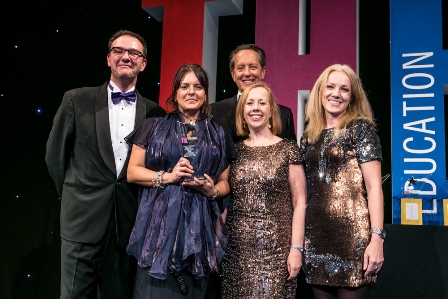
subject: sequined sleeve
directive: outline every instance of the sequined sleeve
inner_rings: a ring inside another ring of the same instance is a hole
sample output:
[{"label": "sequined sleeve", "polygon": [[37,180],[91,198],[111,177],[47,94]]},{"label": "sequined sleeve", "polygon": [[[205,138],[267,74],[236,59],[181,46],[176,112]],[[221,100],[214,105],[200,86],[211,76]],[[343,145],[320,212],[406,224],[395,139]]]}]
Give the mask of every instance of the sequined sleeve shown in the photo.
[{"label": "sequined sleeve", "polygon": [[365,120],[359,120],[354,125],[354,140],[356,147],[356,152],[358,163],[363,163],[368,162],[373,160],[377,160],[382,161],[382,153],[381,149],[380,140],[377,134],[373,125]]},{"label": "sequined sleeve", "polygon": [[307,135],[305,132],[304,134],[300,139],[300,152],[302,162],[304,159],[305,161],[305,157],[307,142]]},{"label": "sequined sleeve", "polygon": [[301,150],[298,145],[296,141],[292,140],[284,140],[287,142],[288,158],[288,163],[291,164],[295,164],[299,163],[303,161],[303,155],[301,154]]}]

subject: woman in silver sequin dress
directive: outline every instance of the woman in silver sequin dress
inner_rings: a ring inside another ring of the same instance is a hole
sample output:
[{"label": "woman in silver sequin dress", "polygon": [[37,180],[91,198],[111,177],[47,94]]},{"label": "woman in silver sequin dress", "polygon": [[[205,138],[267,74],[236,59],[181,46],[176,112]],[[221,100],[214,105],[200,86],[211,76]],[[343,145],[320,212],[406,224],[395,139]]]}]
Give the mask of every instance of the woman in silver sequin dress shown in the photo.
[{"label": "woman in silver sequin dress", "polygon": [[375,282],[377,274],[383,263],[383,245],[385,233],[383,229],[383,199],[381,173],[381,149],[379,139],[376,133],[371,109],[359,78],[347,65],[331,65],[320,75],[311,92],[306,108],[305,119],[308,123],[301,141],[301,148],[304,159],[307,180],[308,204],[306,214],[305,237],[305,252],[304,265],[307,282],[312,285],[315,298],[368,298],[370,291],[370,283]]},{"label": "woman in silver sequin dress", "polygon": [[229,240],[222,266],[222,298],[257,298],[282,299],[295,297],[297,282],[295,278],[298,274],[302,263],[302,258],[306,201],[306,189],[304,169],[301,161],[299,148],[296,142],[274,136],[282,131],[278,108],[271,91],[263,82],[249,86],[243,93],[238,103],[236,117],[237,133],[243,136],[250,134],[248,139],[239,142],[235,145],[237,158],[231,166],[230,180],[233,196],[229,209],[226,225],[229,233]]}]

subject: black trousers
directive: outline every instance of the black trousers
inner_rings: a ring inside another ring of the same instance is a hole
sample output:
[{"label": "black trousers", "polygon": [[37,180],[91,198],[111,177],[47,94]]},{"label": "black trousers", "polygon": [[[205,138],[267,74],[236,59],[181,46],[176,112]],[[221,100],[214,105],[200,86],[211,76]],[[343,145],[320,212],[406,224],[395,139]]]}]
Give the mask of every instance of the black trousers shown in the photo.
[{"label": "black trousers", "polygon": [[147,271],[145,269],[138,266],[137,271],[135,289],[134,298],[137,299],[204,299],[205,297],[209,276],[199,279],[195,279],[192,275],[185,271],[183,273],[183,277],[188,288],[188,292],[185,296],[181,292],[177,281],[172,274],[168,270],[167,278],[163,280],[154,278],[148,275]]},{"label": "black trousers", "polygon": [[102,240],[97,244],[88,244],[61,239],[61,299],[94,299],[98,298],[107,299],[127,299],[132,297],[136,268],[136,261],[134,257],[127,255],[124,248],[118,248],[115,226],[115,218],[112,213],[106,233]]}]

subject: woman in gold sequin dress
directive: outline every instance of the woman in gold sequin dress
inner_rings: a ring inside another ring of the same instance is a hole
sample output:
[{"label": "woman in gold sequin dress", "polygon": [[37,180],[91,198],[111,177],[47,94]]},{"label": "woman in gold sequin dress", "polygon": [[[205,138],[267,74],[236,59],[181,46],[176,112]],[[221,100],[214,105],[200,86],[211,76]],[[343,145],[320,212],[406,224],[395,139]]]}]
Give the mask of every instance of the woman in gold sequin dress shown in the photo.
[{"label": "woman in gold sequin dress", "polygon": [[301,142],[301,148],[305,162],[305,168],[307,180],[308,204],[306,213],[304,266],[307,281],[312,287],[316,299],[327,298],[368,298],[370,291],[370,283],[375,282],[377,274],[383,263],[383,245],[385,234],[383,227],[383,199],[381,173],[381,149],[379,139],[376,133],[371,109],[359,78],[347,65],[332,65],[321,74],[312,90],[306,107],[305,118],[308,124]]},{"label": "woman in gold sequin dress", "polygon": [[279,117],[278,108],[271,91],[265,84],[260,82],[245,89],[238,103],[236,115],[237,134],[244,136],[250,134],[248,139],[239,142],[235,145],[237,157],[231,168],[230,180],[233,196],[228,212],[226,225],[229,233],[229,241],[222,265],[222,298],[226,299],[263,298],[276,299],[294,298],[297,285],[296,277],[301,267],[303,246],[305,212],[306,208],[306,191],[305,176],[298,145],[293,141],[274,136],[281,132],[281,122]]}]

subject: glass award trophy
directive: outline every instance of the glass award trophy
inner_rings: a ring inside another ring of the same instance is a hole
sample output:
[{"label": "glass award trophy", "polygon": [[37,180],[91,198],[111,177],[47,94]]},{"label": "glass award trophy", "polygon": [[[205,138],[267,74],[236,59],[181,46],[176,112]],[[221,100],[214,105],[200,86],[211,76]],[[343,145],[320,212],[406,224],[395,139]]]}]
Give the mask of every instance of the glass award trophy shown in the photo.
[{"label": "glass award trophy", "polygon": [[199,169],[196,156],[197,154],[197,150],[195,146],[195,144],[197,141],[197,137],[185,137],[181,139],[183,151],[183,157],[189,160],[192,167],[195,172],[191,177],[184,178],[184,182],[194,181],[194,177],[198,178],[200,180],[206,180],[205,176],[198,174],[197,173],[198,168]]}]

